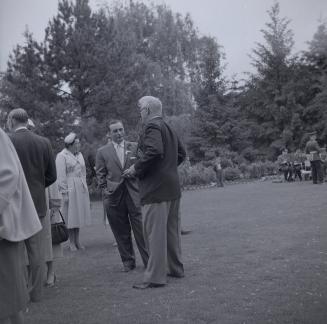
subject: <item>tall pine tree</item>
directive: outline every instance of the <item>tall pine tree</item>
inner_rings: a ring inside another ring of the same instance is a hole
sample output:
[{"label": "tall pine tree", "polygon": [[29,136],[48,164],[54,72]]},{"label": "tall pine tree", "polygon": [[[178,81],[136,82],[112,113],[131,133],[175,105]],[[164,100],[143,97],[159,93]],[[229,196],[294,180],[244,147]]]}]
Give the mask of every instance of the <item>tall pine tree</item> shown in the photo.
[{"label": "tall pine tree", "polygon": [[291,54],[292,48],[294,43],[293,38],[293,33],[289,27],[290,19],[280,17],[280,5],[276,2],[268,12],[270,21],[266,25],[266,29],[261,30],[265,41],[264,43],[257,43],[257,47],[253,51],[252,60],[257,73],[251,75],[249,80],[246,85],[245,92],[243,96],[243,109],[246,111],[247,117],[252,124],[252,136],[255,148],[265,152],[268,157],[272,157],[278,154],[282,147],[292,145],[293,137],[293,131],[291,127],[297,107],[295,100],[290,94],[287,86],[292,77],[292,70],[293,58]]}]

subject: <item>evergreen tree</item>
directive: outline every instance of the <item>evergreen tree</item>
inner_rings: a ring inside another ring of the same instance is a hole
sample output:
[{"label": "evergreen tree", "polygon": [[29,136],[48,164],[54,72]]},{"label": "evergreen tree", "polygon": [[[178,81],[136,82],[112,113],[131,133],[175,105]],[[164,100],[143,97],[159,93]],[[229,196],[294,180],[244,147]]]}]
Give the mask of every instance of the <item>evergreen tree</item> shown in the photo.
[{"label": "evergreen tree", "polygon": [[[33,118],[40,120],[40,125],[46,125],[49,118],[65,122],[68,129],[74,121],[80,120],[82,125],[94,125],[93,119],[99,124],[94,133],[101,138],[106,131],[105,122],[111,118],[119,118],[123,120],[127,128],[133,130],[139,119],[135,103],[141,96],[151,94],[161,98],[168,115],[187,113],[193,110],[193,105],[190,84],[184,77],[187,73],[188,59],[193,56],[185,52],[193,50],[192,44],[195,32],[189,17],[184,19],[179,15],[174,15],[170,9],[164,6],[151,6],[131,1],[127,6],[116,4],[110,8],[103,8],[93,13],[87,0],[77,0],[73,3],[67,0],[61,0],[58,4],[58,12],[50,21],[45,31],[44,42],[36,42],[30,34],[26,32],[26,45],[18,45],[11,58],[1,86],[1,91],[8,110],[18,106],[25,108]],[[45,135],[57,133],[53,130],[44,128]],[[57,129],[63,129],[60,125],[55,124]],[[165,29],[170,30],[169,34],[165,34]],[[67,121],[63,116],[69,116]]]},{"label": "evergreen tree", "polygon": [[321,142],[321,144],[327,143],[327,27],[326,23],[321,23],[313,37],[312,41],[309,44],[309,49],[305,54],[306,69],[310,83],[307,88],[307,98],[310,100],[306,106],[303,115],[303,122],[305,123],[307,131],[317,130],[318,134],[318,138]]},{"label": "evergreen tree", "polygon": [[195,95],[195,99],[197,106],[196,110],[194,114],[193,125],[189,145],[192,155],[192,160],[200,160],[206,158],[210,159],[213,158],[219,146],[226,146],[226,134],[223,127],[227,127],[225,123],[228,116],[228,109],[224,95],[225,89],[225,83],[222,74],[222,51],[214,38],[204,37],[199,40],[197,58],[198,62],[197,67],[197,73],[193,74],[193,79]]},{"label": "evergreen tree", "polygon": [[293,32],[288,28],[290,21],[286,18],[280,18],[280,5],[276,2],[268,12],[270,20],[266,25],[266,29],[262,30],[265,42],[264,44],[258,43],[252,54],[253,64],[256,69],[256,74],[252,74],[246,85],[242,106],[253,126],[251,137],[253,138],[255,148],[266,152],[267,156],[272,157],[278,153],[283,146],[287,145],[292,145],[293,137],[293,130],[288,126],[292,125],[292,119],[297,108],[296,100],[294,100],[293,94],[290,96],[288,84],[292,78],[292,70],[293,58],[291,54],[293,43]]}]

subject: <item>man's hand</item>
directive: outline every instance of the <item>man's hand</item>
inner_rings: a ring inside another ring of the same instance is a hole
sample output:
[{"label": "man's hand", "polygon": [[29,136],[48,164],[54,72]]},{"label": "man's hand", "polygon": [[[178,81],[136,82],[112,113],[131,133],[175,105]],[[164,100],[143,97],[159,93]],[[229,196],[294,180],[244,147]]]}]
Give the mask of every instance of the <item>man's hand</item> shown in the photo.
[{"label": "man's hand", "polygon": [[136,172],[135,171],[134,165],[131,166],[131,167],[127,169],[123,172],[122,176],[126,178],[130,178],[134,176],[135,176]]}]

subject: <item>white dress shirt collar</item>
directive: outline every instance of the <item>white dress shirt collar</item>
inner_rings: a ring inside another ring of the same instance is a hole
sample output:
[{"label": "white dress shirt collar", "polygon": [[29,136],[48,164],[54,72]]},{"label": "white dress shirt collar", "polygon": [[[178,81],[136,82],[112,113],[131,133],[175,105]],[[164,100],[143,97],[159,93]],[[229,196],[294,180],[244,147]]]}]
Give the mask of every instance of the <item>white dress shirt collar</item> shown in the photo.
[{"label": "white dress shirt collar", "polygon": [[15,130],[16,133],[18,130],[25,129],[27,130],[27,127],[25,126],[19,126],[21,127],[17,127]]},{"label": "white dress shirt collar", "polygon": [[124,148],[124,139],[121,143],[117,143],[113,141],[114,142],[112,142],[116,150],[122,148]]}]

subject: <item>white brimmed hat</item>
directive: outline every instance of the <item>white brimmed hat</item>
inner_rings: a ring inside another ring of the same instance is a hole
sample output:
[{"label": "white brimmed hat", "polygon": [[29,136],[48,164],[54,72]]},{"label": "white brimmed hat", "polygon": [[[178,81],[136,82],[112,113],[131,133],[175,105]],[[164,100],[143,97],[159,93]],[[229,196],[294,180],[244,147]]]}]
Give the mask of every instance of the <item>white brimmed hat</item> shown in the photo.
[{"label": "white brimmed hat", "polygon": [[75,140],[77,136],[75,133],[72,132],[70,133],[65,137],[64,142],[66,144],[72,144]]}]

